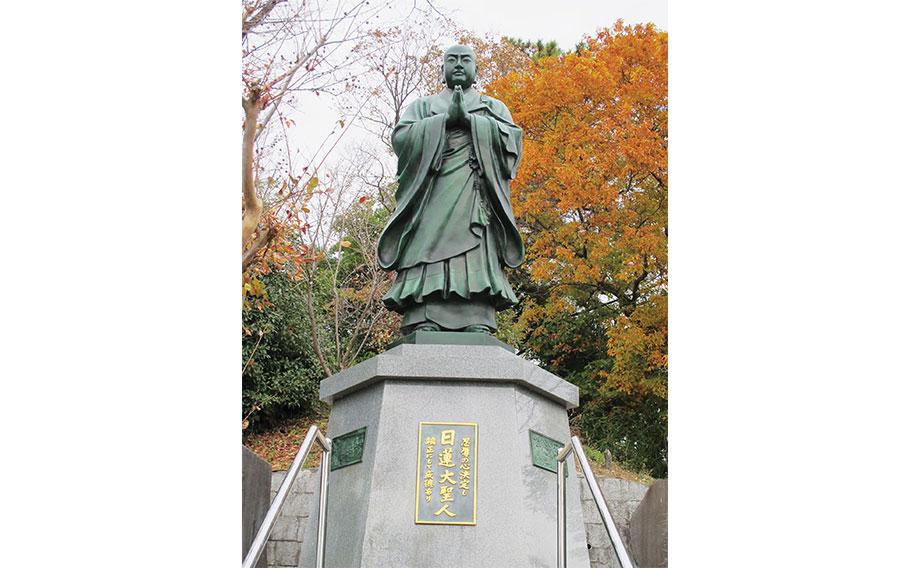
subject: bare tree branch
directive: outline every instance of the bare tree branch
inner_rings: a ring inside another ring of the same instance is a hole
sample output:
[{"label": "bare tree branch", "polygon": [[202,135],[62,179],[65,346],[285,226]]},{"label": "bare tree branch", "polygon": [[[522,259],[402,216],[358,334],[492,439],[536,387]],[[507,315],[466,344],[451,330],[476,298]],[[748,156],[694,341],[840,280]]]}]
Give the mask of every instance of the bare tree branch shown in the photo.
[{"label": "bare tree branch", "polygon": [[249,17],[245,17],[242,22],[242,39],[245,39],[248,33],[262,22],[279,3],[286,1],[287,0],[268,0],[267,2],[256,10],[254,6],[251,6],[249,11],[245,11],[245,16],[249,14]]}]

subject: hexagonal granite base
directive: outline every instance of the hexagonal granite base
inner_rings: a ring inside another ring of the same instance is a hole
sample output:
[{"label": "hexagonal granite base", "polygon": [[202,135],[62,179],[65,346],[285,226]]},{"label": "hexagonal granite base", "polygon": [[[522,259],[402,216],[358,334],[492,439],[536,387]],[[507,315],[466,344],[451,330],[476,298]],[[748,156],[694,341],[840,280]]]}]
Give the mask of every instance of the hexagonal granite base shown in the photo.
[{"label": "hexagonal granite base", "polygon": [[[444,332],[429,332],[412,343],[401,343],[386,352],[322,381],[320,397],[332,405],[327,434],[334,438],[366,427],[360,462],[330,471],[327,501],[326,566],[336,568],[364,567],[441,568],[468,566],[474,568],[551,567],[556,564],[557,524],[556,474],[533,463],[530,430],[564,444],[570,436],[566,409],[578,405],[578,388],[493,342],[479,337],[469,339],[487,342],[479,345],[421,343],[441,339]],[[420,422],[476,424],[475,525],[419,524],[415,518],[415,502],[424,495],[424,479],[417,480],[423,459],[418,432]],[[567,489],[567,532],[569,567],[590,568],[579,484],[569,482]],[[301,568],[314,565],[315,510],[310,515],[300,556]]]}]

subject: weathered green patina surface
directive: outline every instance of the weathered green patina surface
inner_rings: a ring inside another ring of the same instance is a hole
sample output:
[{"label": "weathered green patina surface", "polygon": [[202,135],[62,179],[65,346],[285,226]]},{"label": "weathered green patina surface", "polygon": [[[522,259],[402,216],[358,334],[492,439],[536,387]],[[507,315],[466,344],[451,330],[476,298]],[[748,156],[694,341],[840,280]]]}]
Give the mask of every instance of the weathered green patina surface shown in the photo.
[{"label": "weathered green patina surface", "polygon": [[393,147],[398,157],[398,186],[396,209],[377,245],[381,267],[398,272],[395,283],[383,299],[388,308],[403,314],[402,334],[416,330],[488,332],[496,329],[495,312],[518,302],[503,272],[503,266],[517,267],[524,258],[524,250],[510,204],[509,181],[514,178],[521,157],[522,133],[501,101],[479,94],[473,86],[476,70],[473,49],[456,44],[445,52],[443,66],[447,88],[437,95],[421,98],[408,107],[392,134]]},{"label": "weathered green patina surface", "polygon": [[366,430],[366,426],[348,433],[335,437],[332,441],[331,470],[334,470],[358,463],[362,461]]},{"label": "weathered green patina surface", "polygon": [[538,433],[532,430],[529,430],[530,443],[532,460],[533,465],[557,474],[557,458],[558,452],[566,445],[558,441]]}]

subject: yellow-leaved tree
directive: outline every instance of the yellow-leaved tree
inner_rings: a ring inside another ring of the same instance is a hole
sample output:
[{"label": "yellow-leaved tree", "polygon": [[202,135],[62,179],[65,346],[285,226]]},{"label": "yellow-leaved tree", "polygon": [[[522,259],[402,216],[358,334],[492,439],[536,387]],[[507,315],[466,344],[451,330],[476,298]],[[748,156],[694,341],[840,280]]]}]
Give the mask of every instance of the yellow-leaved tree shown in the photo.
[{"label": "yellow-leaved tree", "polygon": [[650,25],[628,26],[619,21],[567,55],[541,58],[525,70],[499,79],[486,89],[510,108],[515,122],[524,129],[524,157],[512,190],[513,207],[526,241],[528,261],[516,279],[524,296],[517,322],[527,350],[551,369],[581,386],[582,406],[575,422],[590,439],[612,450],[621,460],[659,475],[666,475],[667,317],[667,182],[667,34]]}]

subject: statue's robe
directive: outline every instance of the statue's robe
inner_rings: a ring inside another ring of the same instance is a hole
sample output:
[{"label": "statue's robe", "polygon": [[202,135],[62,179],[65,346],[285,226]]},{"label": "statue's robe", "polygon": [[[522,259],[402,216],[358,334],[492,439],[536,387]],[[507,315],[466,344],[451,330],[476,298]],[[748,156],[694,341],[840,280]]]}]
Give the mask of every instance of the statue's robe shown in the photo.
[{"label": "statue's robe", "polygon": [[499,101],[470,90],[464,96],[470,127],[447,128],[445,122],[453,91],[446,89],[442,93],[420,99],[408,107],[392,134],[393,147],[398,157],[398,187],[396,209],[379,240],[378,257],[382,268],[398,271],[395,283],[382,300],[389,309],[405,314],[403,328],[428,320],[448,329],[457,329],[481,323],[495,329],[495,311],[516,304],[517,300],[502,270],[502,266],[517,267],[524,258],[524,250],[510,204],[509,181],[513,179],[521,157],[521,129],[513,123],[507,107]]}]

